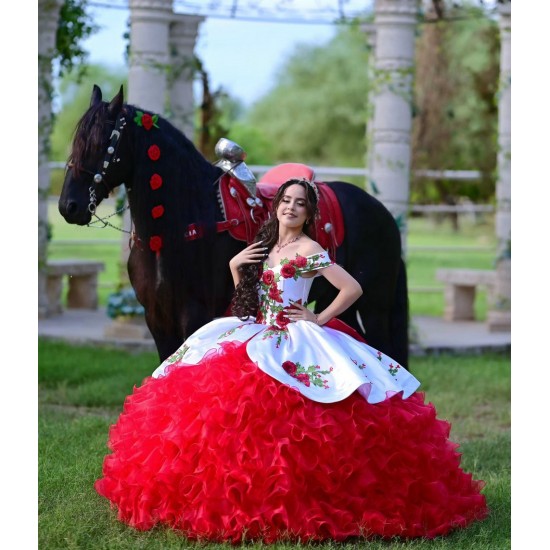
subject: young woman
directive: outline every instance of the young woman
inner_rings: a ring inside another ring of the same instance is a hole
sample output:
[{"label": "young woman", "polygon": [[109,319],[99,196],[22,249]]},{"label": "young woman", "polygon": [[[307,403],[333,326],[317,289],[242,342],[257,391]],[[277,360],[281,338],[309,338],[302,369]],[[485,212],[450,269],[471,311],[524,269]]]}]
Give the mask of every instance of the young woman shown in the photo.
[{"label": "young woman", "polygon": [[[109,434],[110,455],[105,458],[102,478],[95,483],[96,490],[117,508],[119,519],[138,529],[149,529],[158,524],[168,525],[192,539],[238,542],[244,540],[344,540],[350,537],[435,537],[485,517],[488,513],[481,483],[461,469],[457,445],[449,441],[450,424],[437,418],[434,406],[425,402],[417,379],[388,356],[354,337],[352,331],[333,329],[333,320],[362,295],[360,285],[311,238],[318,198],[314,183],[292,179],[281,186],[273,202],[274,213],[260,231],[256,241],[234,257],[229,264],[236,285],[232,317],[216,319],[195,332],[126,399],[123,412]],[[315,315],[306,302],[314,277],[325,276],[339,291],[332,304]]]}]

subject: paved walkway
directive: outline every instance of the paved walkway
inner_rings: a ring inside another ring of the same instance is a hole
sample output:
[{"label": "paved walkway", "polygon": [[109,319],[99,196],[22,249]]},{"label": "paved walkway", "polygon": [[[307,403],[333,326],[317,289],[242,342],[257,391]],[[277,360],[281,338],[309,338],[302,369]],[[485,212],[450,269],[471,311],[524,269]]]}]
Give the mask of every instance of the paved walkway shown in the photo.
[{"label": "paved walkway", "polygon": [[[502,352],[511,350],[511,332],[490,333],[484,323],[474,321],[454,322],[447,322],[440,318],[419,316],[412,319],[412,329],[417,335],[418,342],[411,343],[410,355],[420,355],[444,353],[478,353],[491,350]],[[155,351],[155,346],[152,338],[142,338],[136,339],[106,336],[106,330],[112,327],[112,321],[106,314],[104,308],[93,311],[70,309],[57,316],[38,320],[38,337],[61,340],[69,342],[96,345],[107,345],[129,349]]]}]

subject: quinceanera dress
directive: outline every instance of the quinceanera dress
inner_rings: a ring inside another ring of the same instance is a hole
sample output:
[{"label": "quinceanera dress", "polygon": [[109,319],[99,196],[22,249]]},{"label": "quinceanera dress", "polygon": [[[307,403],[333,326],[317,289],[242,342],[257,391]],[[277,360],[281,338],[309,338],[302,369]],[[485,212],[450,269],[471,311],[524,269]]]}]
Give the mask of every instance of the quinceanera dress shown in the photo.
[{"label": "quinceanera dress", "polygon": [[105,457],[102,476],[94,486],[118,511],[118,519],[142,531],[164,523],[192,539],[238,542],[245,540],[341,540],[356,536],[435,537],[484,517],[488,514],[482,483],[461,469],[457,443],[449,442],[450,424],[436,418],[436,411],[417,390],[420,382],[392,359],[346,332],[304,321],[289,323],[283,312],[292,300],[305,304],[314,278],[301,275],[328,267],[332,263],[326,253],[286,260],[271,269],[265,262],[260,280],[260,309],[257,317],[244,322],[235,317],[218,318],[199,329],[126,399],[122,414],[110,430],[108,445],[113,452]]}]

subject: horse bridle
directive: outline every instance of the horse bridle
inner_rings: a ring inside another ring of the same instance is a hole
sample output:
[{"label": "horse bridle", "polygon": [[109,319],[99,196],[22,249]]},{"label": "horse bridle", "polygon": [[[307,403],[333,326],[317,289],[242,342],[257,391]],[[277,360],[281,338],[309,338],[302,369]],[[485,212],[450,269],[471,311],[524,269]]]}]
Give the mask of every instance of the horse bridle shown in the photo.
[{"label": "horse bridle", "polygon": [[[93,176],[93,181],[96,185],[103,184],[107,192],[107,197],[117,185],[110,186],[106,181],[107,171],[112,162],[119,162],[121,158],[115,158],[121,139],[121,134],[127,123],[124,114],[120,113],[114,122],[107,119],[107,124],[114,124],[114,129],[112,130],[106,152],[98,170],[91,170],[83,166],[81,170]],[[89,198],[88,211],[97,218],[102,221],[96,214],[97,204],[97,188],[90,184],[89,191]],[[73,165],[70,161],[66,167],[71,168]]]}]

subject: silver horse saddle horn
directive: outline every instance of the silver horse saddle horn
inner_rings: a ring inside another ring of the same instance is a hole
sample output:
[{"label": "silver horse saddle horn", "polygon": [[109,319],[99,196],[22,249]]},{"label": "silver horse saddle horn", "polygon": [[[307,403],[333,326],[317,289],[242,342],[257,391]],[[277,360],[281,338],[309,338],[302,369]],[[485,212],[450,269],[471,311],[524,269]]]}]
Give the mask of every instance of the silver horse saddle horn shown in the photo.
[{"label": "silver horse saddle horn", "polygon": [[224,172],[229,174],[241,182],[253,199],[256,199],[256,178],[244,161],[246,157],[246,152],[236,143],[226,138],[221,138],[217,143],[215,147],[215,154],[220,160],[216,161],[213,165],[220,167]]}]

